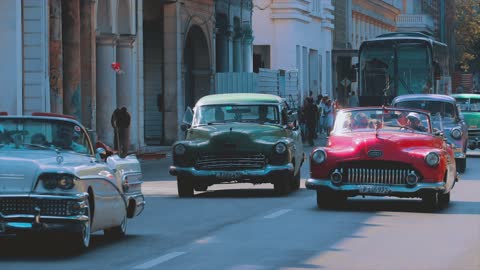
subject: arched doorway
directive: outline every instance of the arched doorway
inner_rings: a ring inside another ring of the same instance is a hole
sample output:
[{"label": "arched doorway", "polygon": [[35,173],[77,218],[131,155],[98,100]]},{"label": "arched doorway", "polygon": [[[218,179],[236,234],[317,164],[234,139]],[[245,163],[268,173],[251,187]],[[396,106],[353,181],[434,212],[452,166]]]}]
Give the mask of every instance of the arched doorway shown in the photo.
[{"label": "arched doorway", "polygon": [[210,63],[210,55],[206,37],[199,25],[193,25],[190,29],[188,33],[184,50],[185,99],[185,107],[189,106],[193,107],[196,101],[200,98],[210,93],[210,78],[211,74]]}]

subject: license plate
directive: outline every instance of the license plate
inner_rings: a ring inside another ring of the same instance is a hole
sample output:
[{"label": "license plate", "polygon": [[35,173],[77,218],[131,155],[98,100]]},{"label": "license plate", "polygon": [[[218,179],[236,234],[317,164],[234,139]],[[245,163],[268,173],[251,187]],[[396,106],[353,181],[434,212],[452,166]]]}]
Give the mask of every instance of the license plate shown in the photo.
[{"label": "license plate", "polygon": [[236,172],[217,172],[216,175],[217,178],[220,179],[232,180],[240,178],[241,174],[242,176],[241,172],[234,171]]},{"label": "license plate", "polygon": [[367,194],[387,194],[391,192],[391,190],[388,186],[374,185],[360,185],[359,187],[358,185],[359,191],[360,193]]}]

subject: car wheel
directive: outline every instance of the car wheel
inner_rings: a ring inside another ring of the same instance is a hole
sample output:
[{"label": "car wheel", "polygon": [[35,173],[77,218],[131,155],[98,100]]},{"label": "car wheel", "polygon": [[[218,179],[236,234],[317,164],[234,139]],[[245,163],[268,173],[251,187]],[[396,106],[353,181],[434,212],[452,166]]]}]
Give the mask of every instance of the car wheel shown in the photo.
[{"label": "car wheel", "polygon": [[433,192],[429,192],[423,195],[422,197],[422,201],[426,209],[431,211],[438,210],[440,202],[439,201],[439,196],[438,192],[434,191]]},{"label": "car wheel", "polygon": [[457,158],[459,159],[455,159],[456,163],[456,167],[458,172],[463,173],[465,172],[466,168],[466,163],[467,159],[465,158]]},{"label": "car wheel", "polygon": [[290,173],[285,175],[280,176],[278,180],[275,182],[274,183],[274,190],[276,194],[280,196],[289,194],[290,188],[291,178]]},{"label": "car wheel", "polygon": [[127,227],[127,216],[125,215],[123,219],[121,224],[119,226],[111,227],[113,228],[104,229],[104,233],[105,237],[112,239],[119,239],[125,236]]},{"label": "car wheel", "polygon": [[190,180],[183,177],[177,177],[177,182],[178,196],[181,197],[193,197],[194,193],[194,189],[193,184]]},{"label": "car wheel", "polygon": [[447,207],[449,205],[450,201],[450,195],[451,193],[449,192],[444,194],[439,194],[438,197],[439,201],[439,205],[442,207]]},{"label": "car wheel", "polygon": [[66,244],[74,250],[72,251],[76,251],[80,252],[84,251],[89,248],[91,237],[91,222],[92,224],[91,216],[91,212],[89,206],[90,204],[88,199],[86,202],[87,206],[86,209],[87,209],[85,214],[88,218],[88,221],[83,224],[81,229],[79,232],[75,232],[68,235],[65,240],[66,240],[65,244]]},{"label": "car wheel", "polygon": [[347,199],[347,197],[341,194],[338,194],[331,191],[325,190],[317,190],[317,207],[320,208],[338,208],[342,206],[343,206]]}]

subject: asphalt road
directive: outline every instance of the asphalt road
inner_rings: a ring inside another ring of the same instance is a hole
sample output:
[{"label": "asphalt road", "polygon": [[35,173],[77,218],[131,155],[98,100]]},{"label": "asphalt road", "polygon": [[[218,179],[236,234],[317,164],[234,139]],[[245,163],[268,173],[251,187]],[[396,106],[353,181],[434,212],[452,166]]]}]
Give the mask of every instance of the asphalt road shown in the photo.
[{"label": "asphalt road", "polygon": [[[115,241],[105,239],[100,232],[93,236],[91,249],[83,254],[70,254],[58,242],[43,238],[33,239],[0,238],[0,269],[180,269],[218,269],[239,270],[274,269],[363,269],[367,270],[384,269],[480,270],[480,157],[469,157],[466,172],[453,189],[451,206],[434,214],[422,211],[420,200],[370,197],[349,199],[345,208],[338,210],[320,210],[316,207],[314,191],[305,190],[303,182],[300,190],[285,197],[274,197],[272,185],[267,184],[254,186],[250,184],[226,185],[214,186],[206,192],[197,193],[193,199],[177,199],[175,179],[168,174],[169,158],[158,161],[146,161],[142,164],[145,176],[144,192],[147,196],[148,203],[143,214],[128,224],[128,234],[126,238]],[[308,163],[302,170],[302,183],[308,174]]]}]

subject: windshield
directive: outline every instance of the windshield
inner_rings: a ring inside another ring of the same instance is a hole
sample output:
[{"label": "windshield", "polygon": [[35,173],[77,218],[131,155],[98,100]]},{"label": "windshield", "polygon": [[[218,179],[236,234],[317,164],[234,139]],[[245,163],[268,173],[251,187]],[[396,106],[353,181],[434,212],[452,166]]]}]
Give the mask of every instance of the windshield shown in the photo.
[{"label": "windshield", "polygon": [[480,98],[476,99],[464,98],[456,98],[457,103],[462,111],[467,112],[480,112]]},{"label": "windshield", "polygon": [[0,150],[11,149],[17,150],[32,149],[36,149],[40,150],[51,149],[63,151],[71,151],[84,154],[91,154],[91,148],[89,145],[88,136],[81,127],[71,122],[58,120],[25,118],[0,118]]},{"label": "windshield", "polygon": [[278,106],[272,105],[233,105],[224,104],[220,105],[206,105],[195,108],[192,126],[205,125],[219,124],[227,122],[251,122],[264,123],[281,124],[278,108]]},{"label": "windshield", "polygon": [[361,48],[360,59],[361,96],[395,96],[412,93],[422,93],[426,91],[424,87],[431,87],[430,79],[432,70],[431,69],[430,52],[426,44],[407,40],[402,41],[397,40],[393,41],[386,41],[370,42]]},{"label": "windshield", "polygon": [[428,114],[416,111],[388,109],[366,109],[364,110],[350,110],[340,111],[337,115],[334,126],[334,133],[351,133],[358,132],[387,131],[412,132],[431,132],[431,124]]},{"label": "windshield", "polygon": [[394,106],[398,107],[420,109],[429,111],[431,115],[435,115],[439,114],[443,118],[443,122],[456,122],[456,117],[455,106],[453,103],[438,101],[413,100],[409,101],[398,102]]}]

